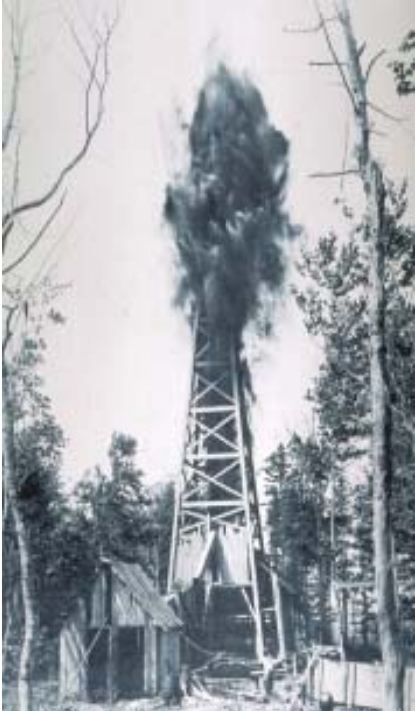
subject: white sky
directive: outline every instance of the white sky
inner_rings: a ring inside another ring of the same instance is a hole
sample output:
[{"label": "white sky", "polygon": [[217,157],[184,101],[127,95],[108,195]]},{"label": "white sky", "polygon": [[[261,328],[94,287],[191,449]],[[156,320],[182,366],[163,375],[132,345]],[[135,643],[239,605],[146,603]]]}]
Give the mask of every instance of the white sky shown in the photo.
[{"label": "white sky", "polygon": [[[291,174],[289,196],[292,218],[304,225],[311,244],[319,233],[340,222],[333,200],[339,186],[336,181],[310,180],[309,172],[340,169],[349,110],[334,70],[311,68],[308,61],[328,59],[321,35],[289,34],[283,28],[315,24],[314,4],[305,0],[125,0],[111,53],[111,77],[104,120],[89,155],[71,179],[64,211],[28,269],[32,274],[48,255],[55,242],[58,246],[49,261],[55,281],[72,284],[57,304],[67,318],[65,326],[47,328],[46,386],[56,416],[68,439],[63,474],[68,484],[80,477],[86,468],[105,461],[112,430],[133,434],[139,441],[139,463],[155,480],[177,472],[180,463],[191,359],[188,329],[181,314],[172,305],[175,286],[174,251],[162,218],[164,192],[180,138],[173,130],[174,107],[180,106],[189,121],[206,70],[219,55],[239,70],[247,70],[261,91],[273,122],[291,141]],[[105,7],[112,8],[112,2],[27,0],[30,20],[27,33],[25,76],[21,98],[21,196],[33,195],[46,185],[78,141],[82,101],[82,63],[65,25],[63,9],[73,19],[80,34],[87,37],[85,19],[98,18]],[[312,420],[302,397],[318,362],[318,351],[305,334],[298,311],[288,294],[277,311],[276,338],[256,346],[253,368],[257,402],[253,415],[256,459],[258,464],[293,427],[308,428]],[[385,58],[374,71],[371,96],[386,108],[410,119],[399,124],[378,119],[377,124],[388,136],[377,139],[377,147],[394,177],[412,174],[413,139],[410,101],[397,99]],[[351,4],[358,36],[366,39],[368,58],[381,48],[396,49],[407,30],[415,25],[411,0],[357,0]]]}]

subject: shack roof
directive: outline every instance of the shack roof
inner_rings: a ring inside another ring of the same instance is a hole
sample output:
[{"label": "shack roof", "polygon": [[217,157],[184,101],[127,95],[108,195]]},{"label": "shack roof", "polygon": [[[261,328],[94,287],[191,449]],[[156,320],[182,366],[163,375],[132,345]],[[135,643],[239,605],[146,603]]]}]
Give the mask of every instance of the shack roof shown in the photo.
[{"label": "shack roof", "polygon": [[146,574],[138,563],[127,563],[114,559],[107,562],[111,567],[113,573],[127,588],[144,612],[150,616],[155,624],[165,630],[172,629],[177,629],[182,626],[182,622],[175,614],[171,608],[160,594],[156,590]]}]

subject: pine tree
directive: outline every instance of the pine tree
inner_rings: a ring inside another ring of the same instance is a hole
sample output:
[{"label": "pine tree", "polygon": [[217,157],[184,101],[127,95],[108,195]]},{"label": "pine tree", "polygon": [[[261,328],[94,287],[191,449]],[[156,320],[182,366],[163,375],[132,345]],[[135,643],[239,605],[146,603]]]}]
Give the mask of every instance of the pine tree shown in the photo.
[{"label": "pine tree", "polygon": [[[353,491],[355,514],[361,517],[354,532],[350,532],[349,556],[361,570],[349,564],[348,576],[368,583],[368,571],[375,571],[369,563],[373,550],[368,533],[360,540],[363,525],[373,520],[368,498],[371,487],[369,483],[371,418],[369,371],[368,273],[369,267],[367,238],[362,225],[351,225],[351,233],[342,239],[333,234],[322,238],[315,250],[305,250],[299,268],[305,279],[303,288],[296,291],[297,300],[303,312],[308,330],[321,342],[323,354],[320,370],[311,393],[320,428],[331,443],[337,464]],[[394,541],[399,587],[403,602],[401,611],[407,640],[410,636],[410,616],[415,596],[410,594],[411,583],[406,586],[400,570],[413,559],[413,509],[414,415],[413,375],[414,371],[414,308],[412,295],[414,280],[414,231],[403,222],[407,204],[405,187],[398,190],[389,183],[386,199],[385,225],[386,233],[386,274],[385,278],[386,310],[385,315],[387,360],[390,378],[390,392],[392,415],[392,464],[393,468],[392,503]],[[367,503],[361,510],[356,505],[359,496],[364,496]],[[407,574],[414,575],[411,565]],[[345,207],[345,213],[352,217],[350,211]]]}]

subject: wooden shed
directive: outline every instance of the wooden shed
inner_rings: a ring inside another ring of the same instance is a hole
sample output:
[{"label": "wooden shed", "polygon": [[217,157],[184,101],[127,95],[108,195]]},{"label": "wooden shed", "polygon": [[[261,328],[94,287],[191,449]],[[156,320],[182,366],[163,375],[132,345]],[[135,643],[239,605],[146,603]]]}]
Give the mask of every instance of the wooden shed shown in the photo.
[{"label": "wooden shed", "polygon": [[76,608],[63,627],[60,636],[60,676],[59,683],[61,699],[96,700],[113,700],[119,698],[134,698],[157,694],[161,687],[163,674],[180,672],[180,631],[182,623],[160,594],[156,590],[139,564],[126,563],[116,560],[102,562],[90,594],[87,600],[78,600]]}]

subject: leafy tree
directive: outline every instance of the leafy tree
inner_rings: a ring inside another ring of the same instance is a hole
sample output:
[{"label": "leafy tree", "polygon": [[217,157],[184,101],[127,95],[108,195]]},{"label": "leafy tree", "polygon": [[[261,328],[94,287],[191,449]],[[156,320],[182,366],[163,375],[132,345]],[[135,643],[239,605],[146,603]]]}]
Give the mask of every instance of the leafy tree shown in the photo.
[{"label": "leafy tree", "polygon": [[174,510],[174,485],[172,481],[168,483],[161,485],[150,491],[152,499],[152,516],[157,532],[157,578],[160,591],[164,593],[167,591],[167,584],[172,531]]},{"label": "leafy tree", "polygon": [[131,562],[138,561],[149,567],[149,546],[154,544],[157,532],[151,513],[151,500],[143,484],[143,473],[135,464],[137,441],[128,435],[113,433],[109,451],[110,471],[108,475],[98,467],[87,475],[78,485],[75,491],[75,504],[86,525],[90,528],[91,542],[95,547],[97,555],[114,556]]},{"label": "leafy tree", "polygon": [[[299,644],[309,644],[313,641],[323,642],[330,637],[330,596],[334,561],[342,567],[341,536],[337,538],[338,550],[335,549],[335,543],[331,538],[331,506],[327,494],[333,464],[330,450],[325,441],[318,442],[315,438],[302,438],[293,433],[286,447],[280,444],[268,460],[265,468],[269,494],[268,518],[271,548],[278,565],[279,575],[293,593],[294,597],[296,622],[292,631]],[[337,504],[333,519],[338,528],[345,525],[345,496],[342,491],[342,485],[338,479],[332,496],[336,496]]]},{"label": "leafy tree", "polygon": [[399,57],[390,63],[393,73],[397,91],[399,95],[404,96],[415,92],[415,33],[413,29],[407,33],[399,48]]},{"label": "leafy tree", "polygon": [[[323,356],[318,377],[310,394],[322,434],[329,440],[338,467],[348,480],[356,527],[346,532],[349,563],[344,570],[348,580],[369,582],[369,574],[375,574],[372,559],[374,551],[369,528],[373,518],[369,498],[372,488],[369,481],[370,461],[371,412],[369,370],[368,259],[367,241],[362,224],[351,224],[351,234],[342,239],[333,234],[321,238],[316,249],[304,250],[299,268],[304,277],[304,287],[295,291],[309,331],[321,341]],[[413,295],[414,273],[414,232],[404,221],[407,203],[405,186],[398,191],[391,183],[388,187],[385,216],[386,262],[385,287],[386,301],[385,318],[387,363],[390,376],[390,391],[392,414],[392,456],[393,476],[391,499],[395,551],[401,607],[402,626],[407,640],[411,637],[410,621],[414,607],[414,593],[410,593],[412,583],[414,550],[413,537],[414,523],[413,492],[414,442],[414,402],[413,387],[414,361],[414,314]],[[406,587],[404,570],[409,581]]]},{"label": "leafy tree", "polygon": [[[32,664],[38,674],[42,671],[42,665],[56,665],[56,655],[44,659],[48,646],[52,648],[63,618],[71,603],[71,595],[78,594],[81,568],[67,572],[70,565],[72,540],[68,535],[68,508],[61,490],[59,473],[64,442],[63,435],[52,414],[49,400],[43,393],[43,384],[38,372],[44,346],[41,340],[26,339],[12,370],[14,399],[13,406],[15,465],[15,503],[27,534],[27,551],[31,566],[30,585],[34,614],[33,626],[36,643]],[[13,660],[16,643],[22,639],[21,613],[23,601],[19,583],[20,575],[15,520],[10,509],[6,506],[4,525],[4,553],[5,573],[3,591],[3,620],[6,628],[5,651],[5,673],[13,675],[14,665]],[[80,549],[84,558],[89,559],[84,544]],[[43,672],[52,671],[44,666]]]},{"label": "leafy tree", "polygon": [[34,192],[22,199],[23,153],[21,149],[22,128],[19,124],[19,111],[24,70],[24,23],[20,11],[19,3],[14,3],[10,10],[2,6],[7,17],[5,62],[10,66],[10,91],[5,103],[2,130],[2,148],[5,184],[2,221],[3,294],[2,382],[3,446],[3,486],[7,503],[6,509],[13,520],[13,526],[18,557],[18,571],[24,623],[17,680],[18,684],[18,704],[20,711],[30,711],[32,701],[30,676],[36,619],[34,592],[33,568],[30,552],[30,535],[19,503],[16,436],[14,417],[15,397],[13,390],[13,349],[19,351],[21,343],[21,321],[27,321],[29,305],[35,291],[41,292],[43,286],[38,276],[27,283],[27,269],[31,256],[50,229],[62,207],[66,198],[65,188],[69,177],[88,153],[104,114],[104,99],[108,82],[108,65],[109,44],[115,27],[106,20],[103,32],[95,35],[92,56],[72,27],[72,32],[87,68],[87,73],[83,96],[84,100],[83,133],[76,148],[63,164],[56,169],[48,185],[44,186],[38,181]]}]

